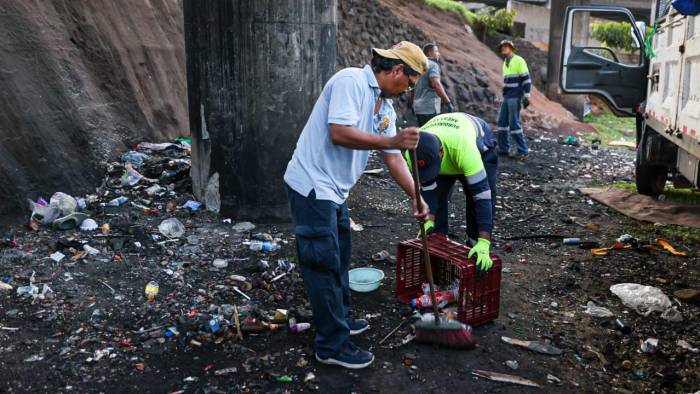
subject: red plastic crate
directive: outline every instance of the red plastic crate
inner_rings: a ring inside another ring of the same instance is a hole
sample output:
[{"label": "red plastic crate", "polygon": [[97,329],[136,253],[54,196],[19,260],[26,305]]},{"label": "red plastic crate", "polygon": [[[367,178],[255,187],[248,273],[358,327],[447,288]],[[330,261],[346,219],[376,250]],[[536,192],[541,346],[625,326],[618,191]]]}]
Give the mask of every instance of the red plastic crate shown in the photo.
[{"label": "red plastic crate", "polygon": [[[432,270],[436,286],[447,286],[459,280],[459,291],[457,303],[458,311],[458,319],[464,323],[474,326],[489,322],[497,318],[499,314],[501,271],[501,259],[495,255],[491,255],[493,266],[487,273],[479,275],[476,270],[475,263],[476,259],[467,259],[468,247],[450,240],[446,236],[439,234],[432,234],[428,239]],[[420,239],[413,239],[399,243],[397,249],[396,284],[396,293],[399,300],[406,303],[422,294],[422,284],[427,282],[422,256],[422,243]]]}]

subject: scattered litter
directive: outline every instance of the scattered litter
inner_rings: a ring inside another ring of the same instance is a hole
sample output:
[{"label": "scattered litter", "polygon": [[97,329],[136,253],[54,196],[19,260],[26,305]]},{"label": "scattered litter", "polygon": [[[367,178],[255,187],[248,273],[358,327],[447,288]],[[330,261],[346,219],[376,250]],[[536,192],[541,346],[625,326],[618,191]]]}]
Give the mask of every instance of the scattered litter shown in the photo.
[{"label": "scattered litter", "polygon": [[146,160],[149,160],[149,156],[143,153],[134,151],[130,151],[122,154],[121,159],[122,161],[130,164],[137,168],[140,168],[144,166]]},{"label": "scattered litter", "polygon": [[680,347],[693,353],[700,353],[700,349],[694,347],[686,341],[684,340],[679,339],[676,344]]},{"label": "scattered litter", "polygon": [[145,191],[148,196],[154,196],[164,190],[164,188],[158,184],[156,184],[147,188]]},{"label": "scattered litter", "polygon": [[159,292],[159,286],[158,282],[154,281],[150,281],[146,286],[144,291],[148,301],[154,301]]},{"label": "scattered litter", "polygon": [[234,291],[235,291],[244,297],[248,300],[251,300],[251,298],[246,294],[241,291],[238,286],[235,286],[233,287]]},{"label": "scattered litter", "polygon": [[506,362],[505,360],[505,365],[509,367],[509,368],[513,370],[517,370],[519,368],[519,364],[518,361],[514,360],[507,360]]},{"label": "scattered litter", "polygon": [[120,196],[111,200],[107,203],[107,206],[117,207],[126,204],[127,201],[128,203],[128,198],[123,196]]},{"label": "scattered litter", "polygon": [[364,230],[364,226],[356,223],[356,221],[355,223],[351,217],[350,220],[350,226],[351,230],[356,232],[360,232]]},{"label": "scattered litter", "polygon": [[588,301],[586,308],[585,313],[591,315],[595,317],[611,317],[615,315],[608,309],[603,307],[596,306],[594,302],[592,301]]},{"label": "scattered litter", "polygon": [[562,350],[548,343],[540,341],[531,341],[521,340],[513,338],[502,336],[501,338],[502,342],[521,347],[531,350],[538,353],[553,355],[558,355],[562,354]]},{"label": "scattered litter", "polygon": [[250,231],[256,228],[256,227],[253,223],[249,222],[240,222],[236,224],[231,228],[236,232],[245,232]]},{"label": "scattered litter", "polygon": [[56,262],[58,263],[66,257],[63,253],[57,251],[50,255],[50,258]]},{"label": "scattered litter", "polygon": [[122,176],[121,181],[121,186],[133,186],[135,185],[144,178],[139,172],[130,166],[127,166]]},{"label": "scattered litter", "polygon": [[307,372],[305,376],[303,381],[305,382],[303,383],[308,383],[314,381],[316,378],[315,374],[312,372]]},{"label": "scattered litter", "polygon": [[192,200],[188,200],[186,203],[181,206],[181,208],[188,209],[193,212],[197,211],[202,207],[202,203],[197,201]]},{"label": "scattered litter", "polygon": [[656,338],[648,338],[644,341],[642,341],[640,347],[642,352],[652,354],[657,352],[658,348],[659,340]]},{"label": "scattered litter", "polygon": [[575,137],[576,136],[570,135],[565,138],[563,137],[559,137],[558,140],[559,144],[572,146],[577,147],[581,146],[580,145],[580,141]]},{"label": "scattered litter", "polygon": [[24,362],[35,362],[40,361],[44,359],[44,356],[42,355],[33,355],[29,357],[25,359],[24,358]]},{"label": "scattered litter", "polygon": [[216,268],[224,268],[228,267],[228,260],[222,259],[215,259],[213,262],[213,266]]},{"label": "scattered litter", "polygon": [[235,367],[231,367],[227,368],[221,369],[214,371],[214,374],[217,376],[222,376],[237,373],[238,371],[239,370]]},{"label": "scattered litter", "polygon": [[670,253],[674,256],[688,257],[687,253],[683,251],[679,251],[672,246],[669,241],[666,240],[661,238],[657,238],[656,241],[657,244]]},{"label": "scattered litter", "polygon": [[89,254],[87,255],[96,255],[100,253],[100,252],[98,249],[94,248],[87,244],[86,244],[84,245],[83,246],[83,250]]},{"label": "scattered litter", "polygon": [[528,379],[518,376],[488,371],[480,370],[473,370],[472,373],[473,375],[484,378],[494,381],[514,384],[532,387],[540,388],[540,385]]},{"label": "scattered litter", "polygon": [[389,252],[385,250],[380,250],[382,251],[373,254],[372,256],[372,260],[379,262],[379,261],[383,261],[390,257],[390,256]]},{"label": "scattered litter", "polygon": [[671,301],[659,288],[632,283],[623,283],[610,286],[610,291],[621,299],[622,303],[629,308],[634,309],[638,314],[646,316],[653,312],[663,312],[671,307]]},{"label": "scattered litter", "polygon": [[179,220],[175,218],[168,218],[163,221],[158,227],[161,234],[169,238],[179,238],[183,236],[185,232],[185,228],[183,224]]},{"label": "scattered litter", "polygon": [[561,379],[551,374],[547,374],[547,381],[551,383],[561,383]]},{"label": "scattered litter", "polygon": [[661,318],[662,318],[670,322],[681,322],[683,321],[683,317],[680,311],[674,306],[674,307],[669,308],[666,310],[661,314]]},{"label": "scattered litter", "polygon": [[80,225],[80,230],[83,231],[93,231],[97,229],[98,225],[96,221],[90,218],[86,218],[88,219],[83,220],[81,224]]}]

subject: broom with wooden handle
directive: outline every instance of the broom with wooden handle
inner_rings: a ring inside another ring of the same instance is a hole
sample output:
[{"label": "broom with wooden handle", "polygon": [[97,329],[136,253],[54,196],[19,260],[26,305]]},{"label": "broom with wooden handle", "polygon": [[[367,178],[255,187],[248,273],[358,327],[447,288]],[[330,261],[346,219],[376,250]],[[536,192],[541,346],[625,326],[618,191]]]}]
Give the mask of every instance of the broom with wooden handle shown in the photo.
[{"label": "broom with wooden handle", "polygon": [[[420,235],[422,239],[423,253],[423,259],[426,271],[426,277],[428,281],[434,316],[434,321],[428,320],[420,320],[416,322],[416,341],[420,342],[436,344],[454,348],[472,348],[476,345],[476,341],[472,334],[469,327],[455,320],[441,320],[436,300],[433,273],[431,265],[429,248],[427,236],[425,232],[423,220],[419,220],[420,230]],[[412,173],[414,184],[414,189],[418,212],[422,212],[423,209],[420,191],[420,181],[419,177],[417,156],[415,150],[410,150]]]}]

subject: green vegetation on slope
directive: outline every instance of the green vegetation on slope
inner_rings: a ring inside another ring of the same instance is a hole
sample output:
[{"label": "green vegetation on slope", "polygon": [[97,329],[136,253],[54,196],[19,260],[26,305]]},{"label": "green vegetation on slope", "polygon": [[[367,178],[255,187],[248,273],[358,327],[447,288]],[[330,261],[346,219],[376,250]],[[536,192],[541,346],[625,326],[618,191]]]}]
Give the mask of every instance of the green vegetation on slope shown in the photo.
[{"label": "green vegetation on slope", "polygon": [[453,0],[421,0],[426,4],[440,10],[455,13],[462,17],[470,26],[474,26],[477,20],[475,14],[467,9],[463,4],[457,1]]}]

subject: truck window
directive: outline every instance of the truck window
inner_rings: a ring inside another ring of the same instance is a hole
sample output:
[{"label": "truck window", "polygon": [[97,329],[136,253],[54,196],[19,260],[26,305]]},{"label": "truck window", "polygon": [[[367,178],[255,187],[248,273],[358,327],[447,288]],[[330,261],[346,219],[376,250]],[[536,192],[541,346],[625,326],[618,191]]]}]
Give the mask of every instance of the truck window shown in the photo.
[{"label": "truck window", "polygon": [[[596,12],[592,14],[586,11],[578,11],[573,14],[572,45],[583,48],[586,53],[626,66],[636,66],[641,65],[643,61],[640,43],[632,30],[641,28],[632,24],[622,15],[615,13]],[[642,38],[644,33],[640,31]]]}]

